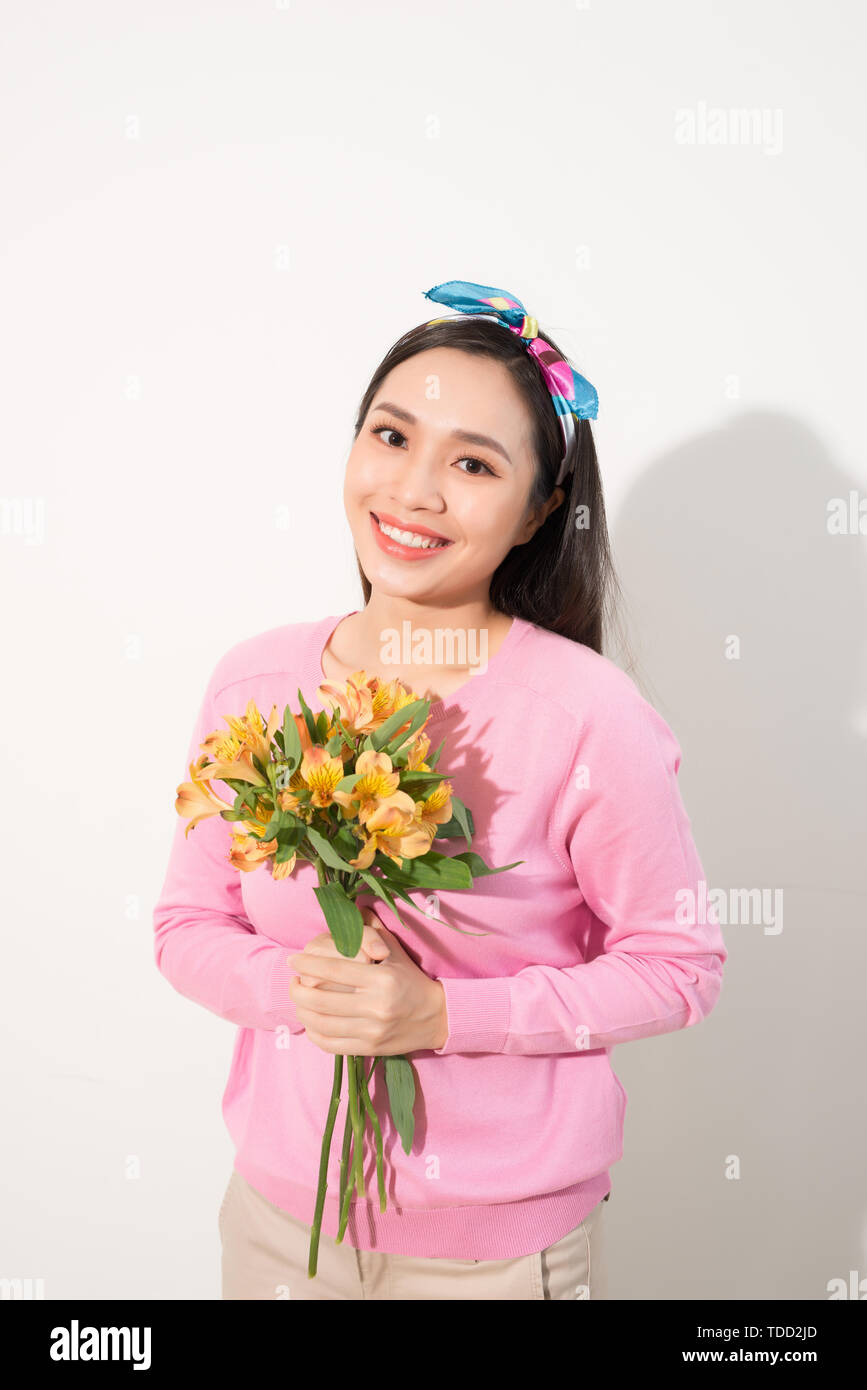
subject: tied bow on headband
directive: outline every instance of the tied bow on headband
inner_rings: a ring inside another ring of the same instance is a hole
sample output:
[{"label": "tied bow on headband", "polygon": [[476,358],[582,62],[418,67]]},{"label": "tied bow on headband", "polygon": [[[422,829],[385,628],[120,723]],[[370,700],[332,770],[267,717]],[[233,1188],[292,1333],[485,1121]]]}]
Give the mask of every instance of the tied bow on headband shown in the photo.
[{"label": "tied bow on headband", "polygon": [[[574,465],[576,440],[575,419],[597,418],[598,398],[595,388],[582,376],[554,349],[538,336],[538,320],[528,315],[520,300],[503,290],[470,282],[448,281],[425,292],[425,297],[453,308],[469,317],[494,319],[519,337],[536,360],[552,399],[564,437],[564,452],[554,486],[559,486]],[[431,319],[428,324],[451,321],[447,319]]]}]

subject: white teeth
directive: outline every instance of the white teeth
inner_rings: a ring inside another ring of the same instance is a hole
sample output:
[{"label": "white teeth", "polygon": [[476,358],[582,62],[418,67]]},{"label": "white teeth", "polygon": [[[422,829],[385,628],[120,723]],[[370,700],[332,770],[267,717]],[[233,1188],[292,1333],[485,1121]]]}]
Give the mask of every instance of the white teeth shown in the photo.
[{"label": "white teeth", "polygon": [[380,530],[387,535],[405,545],[414,548],[440,548],[448,542],[406,531],[390,526],[377,519]]}]

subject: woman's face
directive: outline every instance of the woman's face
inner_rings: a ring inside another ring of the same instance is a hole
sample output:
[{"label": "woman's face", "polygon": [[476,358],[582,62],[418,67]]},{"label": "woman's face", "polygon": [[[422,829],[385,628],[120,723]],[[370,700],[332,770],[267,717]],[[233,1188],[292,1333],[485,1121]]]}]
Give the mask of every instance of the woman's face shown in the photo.
[{"label": "woman's face", "polygon": [[[505,367],[492,359],[443,346],[417,354],[394,368],[381,384],[348,458],[343,500],[361,565],[374,590],[392,595],[450,604],[487,599],[491,576],[512,546],[526,542],[564,494],[559,488],[535,514],[527,510],[535,468],[531,444],[532,418]],[[376,517],[399,530],[446,538],[446,546],[425,548],[402,544],[382,533]]]}]

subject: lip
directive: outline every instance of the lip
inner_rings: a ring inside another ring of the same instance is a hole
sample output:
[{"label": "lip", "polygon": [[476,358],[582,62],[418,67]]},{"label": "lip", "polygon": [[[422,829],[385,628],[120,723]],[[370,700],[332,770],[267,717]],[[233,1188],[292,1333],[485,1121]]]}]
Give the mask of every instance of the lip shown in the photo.
[{"label": "lip", "polygon": [[444,552],[453,542],[446,538],[440,536],[426,528],[416,527],[411,528],[417,533],[448,541],[446,545],[424,549],[404,545],[383,533],[380,529],[377,518],[378,515],[386,524],[398,526],[402,529],[408,529],[398,522],[393,522],[387,514],[376,514],[369,512],[370,526],[377,544],[386,553],[395,557],[412,561],[426,560]]},{"label": "lip", "polygon": [[387,524],[398,529],[409,531],[424,536],[440,540],[448,541],[452,539],[427,527],[417,524],[410,525],[391,515],[383,512],[377,514],[371,513]]}]

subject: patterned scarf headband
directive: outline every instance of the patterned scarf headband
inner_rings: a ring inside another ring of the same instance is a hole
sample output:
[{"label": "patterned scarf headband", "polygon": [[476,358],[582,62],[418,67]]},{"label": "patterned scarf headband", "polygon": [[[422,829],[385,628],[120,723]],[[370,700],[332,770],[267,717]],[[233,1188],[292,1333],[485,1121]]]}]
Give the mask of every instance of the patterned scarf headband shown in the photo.
[{"label": "patterned scarf headband", "polygon": [[[503,290],[470,282],[448,281],[424,292],[427,298],[454,308],[469,317],[494,319],[519,337],[536,360],[552,399],[559,420],[564,441],[564,451],[555,483],[558,487],[575,465],[577,439],[575,419],[597,418],[598,398],[595,388],[582,376],[554,349],[538,336],[538,320],[528,315],[520,300]],[[449,319],[431,319],[428,324],[454,321],[453,317]]]}]

